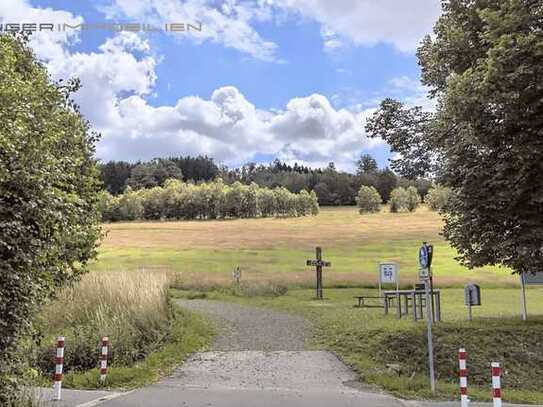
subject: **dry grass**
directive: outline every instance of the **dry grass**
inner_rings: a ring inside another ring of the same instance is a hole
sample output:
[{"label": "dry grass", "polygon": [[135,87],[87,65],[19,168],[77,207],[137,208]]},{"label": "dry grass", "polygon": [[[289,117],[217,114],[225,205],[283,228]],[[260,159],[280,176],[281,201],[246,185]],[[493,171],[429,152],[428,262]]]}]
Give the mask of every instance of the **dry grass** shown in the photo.
[{"label": "dry grass", "polygon": [[443,223],[439,215],[423,206],[414,213],[391,213],[384,209],[378,214],[360,215],[355,207],[323,208],[320,214],[314,217],[265,219],[243,219],[224,221],[201,221],[118,223],[105,225],[108,234],[100,250],[99,261],[92,266],[96,270],[163,268],[179,273],[184,285],[190,284],[208,287],[231,285],[231,271],[238,266],[243,270],[244,279],[257,282],[269,281],[282,283],[292,287],[312,287],[314,283],[314,270],[306,266],[306,259],[313,258],[315,246],[322,246],[325,260],[332,261],[332,267],[324,270],[324,282],[327,287],[373,286],[377,284],[377,266],[380,261],[395,261],[400,265],[402,286],[408,286],[417,280],[418,267],[417,253],[422,241],[432,242],[435,248],[434,269],[436,282],[442,286],[458,286],[470,282],[490,283],[496,286],[513,286],[519,282],[508,271],[489,266],[472,273],[455,260],[456,253],[440,235]]},{"label": "dry grass", "polygon": [[221,221],[148,222],[106,224],[107,237],[104,242],[104,248],[161,248],[192,249],[196,248],[261,249],[280,247],[312,248],[316,245],[331,246],[346,244],[388,241],[394,239],[426,239],[430,241],[443,241],[439,234],[442,227],[442,221],[439,215],[422,206],[416,213],[393,214],[384,209],[380,213],[363,216],[359,215],[355,207],[342,207],[338,208],[323,208],[318,216],[299,218],[244,219]]},{"label": "dry grass", "polygon": [[96,272],[85,275],[79,283],[62,291],[57,300],[45,307],[41,315],[46,336],[43,347],[39,350],[37,364],[46,372],[53,368],[51,357],[55,336],[66,336],[66,351],[65,366],[67,370],[92,368],[96,366],[98,345],[101,337],[106,336],[110,337],[111,349],[110,361],[119,365],[127,365],[142,358],[159,347],[168,337],[171,311],[168,301],[168,291],[170,278],[166,272]]}]

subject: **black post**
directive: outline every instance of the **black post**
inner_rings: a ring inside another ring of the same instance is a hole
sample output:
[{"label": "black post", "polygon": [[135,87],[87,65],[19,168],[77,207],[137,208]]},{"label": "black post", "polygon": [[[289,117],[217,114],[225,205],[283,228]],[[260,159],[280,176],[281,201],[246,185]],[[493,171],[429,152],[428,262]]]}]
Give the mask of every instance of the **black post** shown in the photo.
[{"label": "black post", "polygon": [[322,250],[320,247],[316,247],[316,258],[317,262],[316,271],[317,284],[316,289],[316,298],[322,300],[323,298],[322,281]]}]

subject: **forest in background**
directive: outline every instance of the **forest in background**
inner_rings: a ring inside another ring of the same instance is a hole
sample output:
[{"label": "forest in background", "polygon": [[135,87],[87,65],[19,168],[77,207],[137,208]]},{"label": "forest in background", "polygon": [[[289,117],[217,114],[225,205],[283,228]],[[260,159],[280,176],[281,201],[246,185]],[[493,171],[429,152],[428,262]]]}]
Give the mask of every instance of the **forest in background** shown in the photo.
[{"label": "forest in background", "polygon": [[272,189],[282,187],[293,193],[298,193],[303,190],[314,191],[318,199],[319,205],[326,206],[355,205],[357,195],[361,186],[372,186],[378,191],[384,203],[389,201],[391,192],[397,187],[415,187],[423,200],[432,185],[431,181],[425,178],[409,179],[399,176],[388,168],[379,169],[376,160],[368,154],[363,154],[358,161],[355,174],[337,170],[332,161],[326,168],[312,168],[296,163],[292,165],[276,160],[268,164],[248,163],[238,168],[231,169],[214,161],[214,159],[206,156],[157,158],[149,161],[131,163],[123,161],[112,161],[100,164],[100,176],[105,189],[112,195],[120,195],[128,186],[133,190],[148,189],[163,185],[167,179],[177,179],[185,182],[204,183],[220,178],[227,186],[239,182],[246,185],[254,183],[261,187]]}]

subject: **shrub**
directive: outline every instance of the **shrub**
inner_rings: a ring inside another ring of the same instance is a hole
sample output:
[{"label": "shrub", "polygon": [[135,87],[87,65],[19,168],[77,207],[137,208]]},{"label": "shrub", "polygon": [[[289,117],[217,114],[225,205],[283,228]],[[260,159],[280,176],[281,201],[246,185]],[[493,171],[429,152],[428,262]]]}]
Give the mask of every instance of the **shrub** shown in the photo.
[{"label": "shrub", "polygon": [[376,188],[372,186],[362,186],[359,191],[357,196],[356,201],[358,205],[360,213],[372,213],[380,211],[381,207],[382,200],[380,195]]},{"label": "shrub", "polygon": [[425,199],[425,201],[430,209],[437,211],[442,211],[445,207],[449,201],[451,197],[452,191],[450,188],[439,185],[436,185],[430,189]]},{"label": "shrub", "polygon": [[407,211],[409,210],[410,197],[406,189],[401,187],[397,187],[391,192],[389,201],[390,207],[390,211],[394,213],[398,212]]},{"label": "shrub", "polygon": [[407,209],[411,212],[415,211],[417,207],[418,207],[421,201],[421,198],[416,187],[414,186],[409,186],[406,191],[407,197]]}]

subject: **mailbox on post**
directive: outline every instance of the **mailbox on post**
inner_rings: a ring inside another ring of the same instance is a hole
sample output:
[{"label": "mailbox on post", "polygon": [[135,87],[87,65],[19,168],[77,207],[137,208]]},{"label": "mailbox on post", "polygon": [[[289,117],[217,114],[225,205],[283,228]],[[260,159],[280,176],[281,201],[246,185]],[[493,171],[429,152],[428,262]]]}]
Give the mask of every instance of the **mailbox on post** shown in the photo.
[{"label": "mailbox on post", "polygon": [[481,306],[481,301],[480,286],[476,284],[469,284],[465,286],[465,304],[468,308],[468,318],[471,322],[472,318],[472,311],[471,306]]}]

